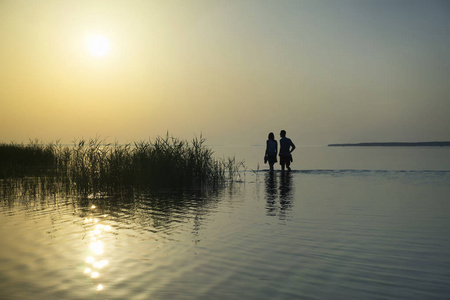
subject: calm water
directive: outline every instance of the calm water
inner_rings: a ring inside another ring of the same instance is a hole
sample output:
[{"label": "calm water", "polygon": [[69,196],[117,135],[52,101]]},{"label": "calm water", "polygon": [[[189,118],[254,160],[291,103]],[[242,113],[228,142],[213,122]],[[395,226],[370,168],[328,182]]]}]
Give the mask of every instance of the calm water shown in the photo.
[{"label": "calm water", "polygon": [[[216,154],[244,156],[249,170],[242,174],[242,182],[236,183],[219,192],[205,191],[199,192],[140,194],[119,200],[114,198],[82,199],[53,195],[47,196],[25,194],[0,198],[0,299],[449,299],[450,292],[450,148],[342,148],[308,147],[297,149],[294,156],[294,172],[287,174],[276,172],[272,175],[265,171],[253,172],[264,152],[263,147],[217,147]],[[260,162],[260,169],[268,167]]]}]

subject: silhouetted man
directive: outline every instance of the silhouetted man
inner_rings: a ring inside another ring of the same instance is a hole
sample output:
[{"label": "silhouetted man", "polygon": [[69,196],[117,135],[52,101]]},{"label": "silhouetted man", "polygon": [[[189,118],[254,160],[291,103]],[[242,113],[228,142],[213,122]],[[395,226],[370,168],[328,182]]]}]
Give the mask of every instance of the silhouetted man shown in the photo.
[{"label": "silhouetted man", "polygon": [[284,171],[286,166],[289,171],[291,170],[290,165],[292,161],[292,157],[291,153],[293,152],[296,147],[290,139],[286,137],[286,132],[285,130],[281,130],[280,135],[281,136],[280,143],[280,150],[279,154],[280,158],[280,164],[282,168],[282,171]]}]

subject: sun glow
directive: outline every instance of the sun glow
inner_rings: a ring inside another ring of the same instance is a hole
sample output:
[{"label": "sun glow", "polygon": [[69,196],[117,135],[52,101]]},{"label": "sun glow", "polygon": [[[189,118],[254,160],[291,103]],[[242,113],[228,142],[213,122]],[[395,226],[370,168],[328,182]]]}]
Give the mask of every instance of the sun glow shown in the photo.
[{"label": "sun glow", "polygon": [[92,56],[99,58],[105,57],[110,52],[111,48],[111,44],[109,39],[105,36],[101,34],[90,34],[86,36],[86,45],[89,52]]}]

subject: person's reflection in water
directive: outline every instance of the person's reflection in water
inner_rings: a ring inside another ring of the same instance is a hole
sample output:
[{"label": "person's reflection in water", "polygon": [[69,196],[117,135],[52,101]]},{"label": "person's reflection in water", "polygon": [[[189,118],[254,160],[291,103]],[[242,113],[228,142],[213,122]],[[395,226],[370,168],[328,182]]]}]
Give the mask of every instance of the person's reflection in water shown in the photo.
[{"label": "person's reflection in water", "polygon": [[286,219],[287,214],[292,208],[293,195],[292,176],[292,172],[281,172],[277,173],[267,172],[265,176],[266,206],[266,211],[267,215],[272,216],[277,216],[282,220]]},{"label": "person's reflection in water", "polygon": [[265,178],[265,182],[266,200],[267,202],[266,207],[267,215],[274,216],[276,215],[277,211],[277,187],[276,174],[275,176],[273,172],[267,172]]},{"label": "person's reflection in water", "polygon": [[279,215],[280,219],[285,219],[286,217],[287,212],[291,210],[292,206],[293,195],[292,188],[292,176],[291,172],[286,173],[282,172],[280,176],[280,185],[279,189],[280,193],[280,213]]}]

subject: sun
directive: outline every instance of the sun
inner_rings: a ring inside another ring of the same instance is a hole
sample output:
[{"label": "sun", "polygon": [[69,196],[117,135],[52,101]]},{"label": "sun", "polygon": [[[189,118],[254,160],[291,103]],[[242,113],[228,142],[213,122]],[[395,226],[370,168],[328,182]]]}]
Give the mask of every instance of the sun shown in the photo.
[{"label": "sun", "polygon": [[109,39],[105,36],[101,34],[91,34],[86,36],[86,45],[88,50],[91,55],[95,57],[100,58],[107,56],[111,49],[111,44]]}]

